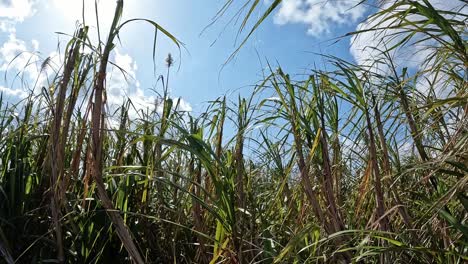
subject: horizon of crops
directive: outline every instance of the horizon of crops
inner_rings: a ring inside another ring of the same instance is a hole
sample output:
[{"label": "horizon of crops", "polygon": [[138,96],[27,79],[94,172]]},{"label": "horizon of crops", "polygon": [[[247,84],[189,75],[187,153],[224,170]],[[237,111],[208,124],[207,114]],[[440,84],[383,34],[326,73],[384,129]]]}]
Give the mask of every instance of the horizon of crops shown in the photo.
[{"label": "horizon of crops", "polygon": [[[161,92],[152,106],[143,108],[124,97],[120,106],[106,103],[106,75],[112,50],[118,44],[118,33],[133,21],[144,21],[168,37],[176,46],[183,47],[178,39],[154,21],[138,20],[120,21],[124,3],[119,0],[106,41],[94,43],[89,36],[89,26],[80,24],[67,44],[63,64],[49,84],[15,104],[7,102],[0,93],[0,256],[5,263],[273,263],[463,263],[468,261],[468,160],[468,114],[466,16],[463,12],[435,10],[428,1],[399,0],[374,14],[375,27],[370,29],[393,45],[379,49],[379,58],[370,58],[367,65],[357,65],[332,56],[324,56],[332,70],[311,69],[307,76],[286,73],[277,65],[268,65],[268,74],[253,87],[249,96],[224,96],[208,102],[200,113],[186,112],[180,106],[180,101],[170,95],[169,84],[173,61],[170,55],[166,60],[167,72],[160,77]],[[435,42],[418,72],[395,65],[392,55],[395,50],[428,41]],[[247,39],[281,1],[274,1],[247,35]],[[241,27],[245,27],[258,1],[253,1]],[[50,66],[45,58],[41,72]],[[355,37],[365,32],[351,32]]]}]

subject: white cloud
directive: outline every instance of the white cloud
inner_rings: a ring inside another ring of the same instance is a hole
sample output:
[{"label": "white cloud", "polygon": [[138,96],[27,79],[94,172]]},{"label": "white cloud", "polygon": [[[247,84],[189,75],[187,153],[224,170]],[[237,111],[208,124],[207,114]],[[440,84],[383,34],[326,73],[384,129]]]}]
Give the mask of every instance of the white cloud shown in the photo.
[{"label": "white cloud", "polygon": [[[399,71],[403,67],[408,67],[411,72],[418,71],[420,74],[415,85],[417,90],[423,94],[427,94],[432,90],[437,98],[446,98],[454,89],[454,81],[448,81],[448,76],[442,71],[430,71],[430,68],[437,63],[437,57],[426,61],[429,56],[434,52],[438,44],[435,40],[429,39],[419,42],[423,37],[420,35],[416,34],[410,43],[398,49],[393,50],[390,55]],[[379,64],[373,64],[377,60],[382,58],[382,51],[393,46],[402,41],[407,34],[402,33],[401,29],[384,29],[375,31],[368,31],[355,36],[351,39],[350,52],[358,64],[371,67],[370,70],[383,74],[389,74],[390,68],[386,62]],[[461,1],[457,0],[428,0],[437,10],[450,10],[468,14],[468,6]],[[414,142],[409,138],[398,140],[398,153],[401,158],[409,157],[414,154]],[[387,17],[393,15],[392,13],[377,20],[373,20],[369,17],[366,21],[358,25],[356,30],[366,30],[371,29],[380,23],[379,28],[386,28],[390,25],[390,21],[382,21]],[[448,113],[443,117],[447,120],[453,120],[451,128],[449,125],[449,134],[454,134],[454,128],[461,123],[454,120]],[[381,8],[384,9],[389,7],[395,2],[388,0],[382,2]],[[418,20],[422,17],[415,15],[409,15],[409,20]],[[454,17],[458,20],[463,20],[464,18]]]},{"label": "white cloud", "polygon": [[424,74],[419,77],[416,84],[417,88],[421,93],[426,94],[432,89],[433,89],[437,98],[445,98],[449,96],[454,87],[453,82],[450,81],[449,77],[446,73],[440,72],[434,73],[436,72],[429,72]]},{"label": "white cloud", "polygon": [[14,33],[11,33],[8,38],[8,39],[0,48],[0,70],[5,72],[6,71],[12,71],[15,73],[13,74],[20,73],[21,75],[25,74],[30,80],[35,80],[39,75],[40,68],[37,64],[39,60],[37,53],[37,50],[33,49],[38,46],[38,42],[33,42],[30,48],[26,42],[20,39],[18,39]]},{"label": "white cloud", "polygon": [[[6,74],[8,83],[7,86],[21,86],[24,92],[28,92],[39,89],[43,86],[48,86],[48,82],[52,76],[53,76],[59,72],[64,57],[56,52],[52,52],[47,56],[48,63],[43,67],[43,63],[47,58],[40,56],[39,49],[40,44],[38,40],[32,39],[29,43],[21,39],[17,38],[15,33],[10,33],[8,38],[0,47],[0,71]],[[19,97],[24,93],[14,93]]]},{"label": "white cloud", "polygon": [[[15,89],[0,86],[0,93],[10,96],[21,98],[26,97],[31,89],[33,89],[32,84],[36,84],[35,88],[46,86],[50,76],[57,74],[63,62],[63,55],[56,52],[49,53],[48,66],[42,69],[41,66],[43,60],[38,54],[39,42],[33,39],[28,43],[20,39],[19,40],[13,32],[0,48],[0,71],[6,72],[11,72],[13,76],[18,73],[22,76],[19,84],[15,82],[11,85],[19,85],[23,88]],[[131,109],[130,114],[132,118],[137,118],[137,111],[157,108],[157,111],[162,112],[162,105],[156,105],[158,98],[154,96],[147,96],[140,86],[137,76],[138,67],[136,61],[128,54],[123,53],[116,48],[113,58],[113,63],[118,66],[110,65],[106,80],[107,88],[107,101],[110,105],[111,109],[121,104],[124,99],[129,98],[132,102],[136,109]],[[178,104],[178,110],[183,111],[192,111],[191,104],[179,97],[171,97],[174,101],[174,106]]]},{"label": "white cloud", "polygon": [[139,87],[139,83],[136,79],[137,64],[130,55],[126,54],[122,54],[117,48],[116,50],[113,61],[118,67],[112,65],[109,74],[108,72],[107,85],[107,90],[108,102],[112,104],[120,104],[123,98],[130,95],[132,93],[131,90]]},{"label": "white cloud", "polygon": [[[382,58],[382,51],[391,47],[402,41],[406,34],[398,34],[403,31],[400,29],[381,29],[383,30],[370,31],[364,32],[351,38],[350,53],[358,64],[368,66],[374,71],[384,74],[388,74],[389,66],[385,63],[379,64],[375,64],[376,61]],[[413,45],[406,45],[401,48],[392,50],[390,54],[397,68],[406,67],[417,70],[421,68],[426,59],[434,51],[437,46],[437,42],[431,38]],[[461,10],[463,13],[468,14],[468,7],[458,0],[447,1],[445,0],[429,0],[432,5],[437,9],[442,10]],[[356,31],[372,29],[380,23],[379,28],[384,28],[389,27],[393,20],[382,21],[387,17],[394,14],[389,14],[378,19],[371,19],[370,17],[365,21],[357,26]],[[422,76],[422,80],[432,79],[433,83],[438,83],[444,76]],[[389,7],[395,2],[387,0],[382,3],[381,8],[384,9]],[[413,43],[422,39],[423,35],[415,35],[413,38]],[[416,20],[422,18],[418,15],[410,15],[409,20]],[[422,86],[420,91],[427,91],[427,86]],[[434,77],[440,79],[434,81]]]},{"label": "white cloud", "polygon": [[[24,41],[16,38],[16,24],[33,15],[35,12],[34,5],[36,0],[0,0],[0,32],[7,33],[7,40],[4,41],[0,48],[0,71],[13,71],[14,74],[19,73],[21,77],[22,86],[32,78],[37,78],[39,72],[36,63],[38,59],[36,52],[39,46],[39,42],[35,40],[32,43],[32,49],[28,47],[27,43]],[[1,93],[22,98],[27,95],[25,90],[8,88],[1,86],[0,91]]]},{"label": "white cloud", "polygon": [[336,26],[336,24],[341,25],[352,22],[355,22],[364,15],[365,9],[364,5],[357,5],[361,0],[283,0],[279,10],[274,19],[275,23],[282,25],[290,23],[297,24],[306,24],[308,27],[307,33],[316,37],[331,32],[332,27]]},{"label": "white cloud", "polygon": [[[150,109],[150,111],[156,107],[158,112],[162,113],[162,105],[159,98],[155,96],[149,96],[140,88],[140,84],[137,78],[137,73],[138,67],[136,62],[129,54],[125,54],[117,49],[114,55],[114,63],[119,67],[112,66],[108,75],[107,84],[107,97],[108,103],[112,106],[120,105],[124,99],[129,98],[132,102],[136,109],[130,108],[129,115],[133,118],[138,116],[137,111]],[[178,110],[183,111],[192,111],[191,104],[179,97],[172,97],[174,103],[174,107],[178,104]]]},{"label": "white cloud", "polygon": [[15,26],[16,22],[8,20],[0,20],[0,31],[2,32],[11,33],[15,33],[16,31],[16,30]]},{"label": "white cloud", "polygon": [[28,93],[27,93],[21,89],[17,89],[9,88],[1,86],[0,87],[0,94],[8,96],[11,96],[19,98],[23,98],[27,97]]},{"label": "white cloud", "polygon": [[[146,112],[147,110],[151,112],[156,106],[156,113],[162,114],[163,110],[163,106],[162,99],[159,97],[153,96],[149,96],[144,93],[142,89],[138,88],[137,87],[136,91],[128,95],[128,99],[130,99],[132,103],[135,108],[131,108],[128,115],[132,118],[136,118],[138,116],[137,111],[142,111]],[[192,111],[192,107],[190,103],[185,100],[181,97],[170,97],[173,102],[173,109],[178,110],[176,111],[190,112]],[[120,98],[120,104],[124,98],[124,97]]]},{"label": "white cloud", "polygon": [[177,110],[181,111],[190,112],[192,111],[192,107],[190,103],[186,101],[182,98],[180,97],[176,97],[178,98],[173,98],[174,101],[177,106],[178,104],[178,106]]},{"label": "white cloud", "polygon": [[3,61],[1,70],[5,70],[6,64],[14,59],[14,58],[22,53],[27,51],[26,43],[23,40],[17,39],[15,34],[10,34],[8,40],[4,42],[0,49],[0,51],[1,57]]},{"label": "white cloud", "polygon": [[37,50],[35,51],[39,50],[39,41],[35,39],[32,39],[31,42],[33,49],[33,50]]},{"label": "white cloud", "polygon": [[31,16],[35,13],[34,4],[35,1],[29,0],[2,0],[0,3],[0,18],[6,18],[14,21],[21,22],[26,18]]}]

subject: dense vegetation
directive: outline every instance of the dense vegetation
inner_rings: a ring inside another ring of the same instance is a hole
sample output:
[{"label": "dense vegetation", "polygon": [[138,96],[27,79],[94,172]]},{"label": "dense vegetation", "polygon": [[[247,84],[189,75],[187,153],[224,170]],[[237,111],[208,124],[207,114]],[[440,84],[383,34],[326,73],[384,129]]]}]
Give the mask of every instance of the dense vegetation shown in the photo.
[{"label": "dense vegetation", "polygon": [[[377,24],[370,31],[381,30],[380,25],[397,30],[382,37],[394,38],[397,34],[401,40],[381,52],[371,65],[355,65],[334,57],[327,57],[331,71],[311,70],[309,76],[292,77],[275,66],[270,66],[270,74],[256,85],[249,97],[219,98],[208,103],[205,111],[198,115],[180,110],[179,102],[168,95],[167,82],[163,82],[160,95],[152,108],[139,109],[128,98],[119,106],[107,106],[105,79],[110,56],[119,32],[127,22],[120,22],[123,1],[118,1],[115,18],[105,43],[91,44],[86,25],[79,27],[67,46],[65,61],[50,86],[16,104],[11,104],[0,98],[0,255],[5,263],[33,263],[52,262],[85,263],[238,263],[463,263],[468,260],[468,198],[466,194],[468,177],[467,88],[466,13],[435,10],[427,1],[400,0],[373,15]],[[393,50],[427,40],[435,41],[423,66],[418,73],[396,66],[391,55]],[[154,22],[147,21],[172,39],[177,46],[179,41]],[[373,71],[375,64],[386,65],[387,71]],[[432,82],[424,76],[442,76],[438,82]],[[426,90],[417,89],[422,82],[428,83]],[[274,1],[266,15],[281,1]],[[172,64],[170,57],[167,61],[168,72]]]}]

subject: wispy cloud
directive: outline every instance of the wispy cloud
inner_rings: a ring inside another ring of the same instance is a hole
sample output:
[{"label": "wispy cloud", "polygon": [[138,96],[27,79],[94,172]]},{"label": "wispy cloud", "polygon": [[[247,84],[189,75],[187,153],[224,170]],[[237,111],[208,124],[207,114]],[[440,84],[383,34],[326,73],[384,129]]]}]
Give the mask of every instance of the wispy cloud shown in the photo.
[{"label": "wispy cloud", "polygon": [[[8,38],[0,47],[0,72],[3,72],[8,78],[5,79],[7,87],[20,87],[25,91],[33,91],[38,89],[43,86],[48,86],[49,82],[60,70],[63,59],[63,54],[61,55],[57,52],[50,52],[47,57],[48,64],[43,64],[46,59],[46,57],[41,56],[39,50],[40,42],[34,39],[27,41],[18,38],[14,32],[9,34]],[[21,95],[18,93],[10,93],[14,94]]]},{"label": "wispy cloud", "polygon": [[107,76],[107,94],[109,103],[114,104],[120,104],[123,98],[133,92],[131,91],[139,88],[140,84],[136,78],[136,73],[138,68],[137,64],[134,60],[129,54],[125,54],[120,51],[116,48],[113,62],[119,67],[112,66],[110,71]]},{"label": "wispy cloud", "polygon": [[0,18],[4,19],[8,19],[19,22],[22,22],[24,19],[33,15],[35,11],[34,6],[35,1],[31,0],[2,0],[0,3]]},{"label": "wispy cloud", "polygon": [[10,71],[22,82],[19,84],[11,84],[13,86],[19,86],[22,88],[11,88],[10,84],[3,86],[0,87],[0,92],[5,95],[22,98],[26,96],[25,90],[33,87],[28,87],[33,82],[40,81],[40,64],[38,65],[39,58],[37,54],[39,43],[37,40],[31,40],[30,43],[16,37],[16,25],[35,14],[36,10],[35,8],[36,0],[4,0],[0,2],[0,34],[6,34],[5,39],[0,48],[0,71]]},{"label": "wispy cloud", "polygon": [[15,76],[14,80],[6,80],[9,81],[20,81],[23,88],[33,88],[34,83],[40,76],[40,60],[37,53],[38,43],[36,40],[29,43],[23,40],[17,38],[15,33],[10,33],[7,40],[0,46],[0,71],[11,73],[11,76]]},{"label": "wispy cloud", "polygon": [[27,97],[28,94],[24,91],[21,89],[14,89],[6,87],[0,86],[0,94],[3,94],[7,96],[11,96],[19,98],[23,98]]},{"label": "wispy cloud", "polygon": [[[385,16],[383,16],[378,19],[373,19],[369,17],[362,23],[357,26],[356,30],[364,32],[351,38],[350,53],[358,64],[370,67],[371,70],[383,74],[388,74],[389,68],[387,63],[376,64],[376,62],[382,59],[382,51],[383,51],[395,45],[403,40],[405,34],[400,34],[403,29],[384,29],[390,26],[391,20],[383,20],[387,17],[394,14],[390,13]],[[390,55],[398,68],[405,67],[416,70],[422,69],[424,63],[433,64],[433,61],[426,61],[430,54],[434,52],[438,44],[435,40],[428,38],[422,41],[423,35],[414,35],[412,45],[407,45],[391,51]],[[428,0],[436,9],[443,10],[461,10],[462,13],[468,14],[468,7],[462,1],[456,0],[449,1],[443,0]],[[428,85],[436,85],[444,83],[443,80],[447,77],[442,74],[435,76],[430,76],[427,74],[422,76],[418,82],[418,89],[422,92],[428,91]],[[394,1],[383,1],[381,5],[383,9],[390,7]],[[446,94],[447,88],[440,85],[437,89],[440,95]],[[419,15],[408,15],[409,20],[417,20],[422,18]],[[378,25],[381,30],[366,31]]]},{"label": "wispy cloud", "polygon": [[[108,74],[107,87],[108,102],[112,105],[120,105],[125,98],[131,99],[133,106],[137,109],[131,109],[129,113],[132,117],[138,116],[136,112],[141,110],[146,111],[147,109],[152,110],[156,107],[156,111],[162,113],[162,105],[159,98],[157,96],[147,95],[141,87],[137,77],[138,66],[133,57],[128,54],[123,53],[117,48],[114,57],[114,63],[119,67],[113,66]],[[171,97],[174,102],[174,106],[178,105],[178,110],[183,111],[192,111],[191,104],[180,97]]]},{"label": "wispy cloud", "polygon": [[366,10],[364,5],[356,5],[361,1],[357,0],[283,0],[279,10],[274,19],[275,23],[282,25],[287,24],[305,24],[308,28],[307,33],[315,37],[318,37],[324,34],[330,33],[332,29],[338,25],[343,25],[352,22],[356,22],[359,18],[363,16]]},{"label": "wispy cloud", "polygon": [[[0,93],[6,96],[18,98],[25,98],[30,92],[43,86],[48,86],[48,81],[54,76],[60,72],[63,61],[63,55],[56,52],[50,52],[48,56],[43,56],[39,53],[40,43],[36,39],[24,40],[17,37],[16,30],[16,25],[33,16],[36,11],[37,0],[0,0],[0,34],[4,34],[5,38],[4,42],[0,44],[0,71],[8,76],[7,82],[0,87]],[[135,108],[131,114],[136,118],[136,111],[157,108],[156,111],[163,111],[156,106],[159,99],[156,95],[149,95],[141,87],[137,76],[138,66],[132,55],[124,53],[120,49],[115,49],[112,56],[112,61],[115,65],[110,65],[106,83],[107,101],[111,107],[121,104],[124,99],[128,98],[132,101]],[[53,0],[54,6],[73,19],[81,19],[82,7],[82,1],[71,1]],[[112,16],[114,12],[107,12],[115,7],[115,0],[99,0],[100,20],[102,13],[106,16]],[[86,14],[87,23],[95,23],[94,0],[85,0]],[[171,96],[179,111],[193,111],[190,103],[180,97]],[[48,62],[47,67],[43,67],[43,63],[46,58]]]}]

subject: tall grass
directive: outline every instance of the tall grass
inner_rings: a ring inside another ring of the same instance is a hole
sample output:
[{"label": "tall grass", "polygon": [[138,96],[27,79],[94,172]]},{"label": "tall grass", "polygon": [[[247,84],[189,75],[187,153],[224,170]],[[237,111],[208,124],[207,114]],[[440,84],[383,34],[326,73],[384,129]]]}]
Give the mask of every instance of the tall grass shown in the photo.
[{"label": "tall grass", "polygon": [[[428,3],[401,0],[374,16],[393,23],[405,40],[396,45],[413,45],[412,39],[417,33],[439,42],[420,71],[410,74],[407,69],[396,67],[389,54],[393,47],[382,52],[382,61],[391,70],[386,75],[333,57],[327,57],[332,71],[311,71],[308,77],[294,78],[279,68],[270,67],[270,75],[257,84],[249,98],[218,98],[206,104],[206,109],[196,116],[180,109],[179,101],[170,97],[168,83],[171,59],[160,96],[154,106],[140,110],[128,97],[121,105],[108,107],[106,100],[106,73],[115,40],[124,25],[135,20],[120,22],[124,1],[118,1],[114,19],[106,41],[95,44],[90,42],[87,26],[79,27],[66,47],[64,64],[48,87],[16,104],[9,103],[0,97],[0,253],[6,263],[52,262],[87,263],[135,262],[142,263],[461,263],[468,261],[467,190],[468,173],[467,92],[467,65],[465,15],[461,13],[449,20]],[[419,80],[426,73],[444,75],[443,86],[449,88],[444,97],[436,96],[441,84],[432,84],[426,92],[418,90]],[[178,44],[178,40],[152,20],[144,20]],[[414,23],[407,18],[415,13],[422,18]]]}]

